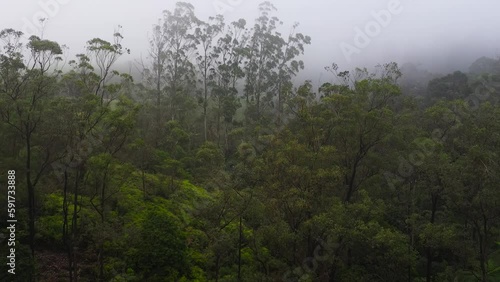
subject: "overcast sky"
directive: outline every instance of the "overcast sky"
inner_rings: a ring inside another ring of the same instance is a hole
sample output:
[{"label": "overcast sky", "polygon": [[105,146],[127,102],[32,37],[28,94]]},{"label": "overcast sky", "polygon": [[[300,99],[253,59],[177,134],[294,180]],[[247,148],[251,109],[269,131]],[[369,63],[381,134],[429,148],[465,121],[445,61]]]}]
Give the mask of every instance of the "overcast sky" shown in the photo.
[{"label": "overcast sky", "polygon": [[[335,62],[343,69],[349,69],[356,66],[371,67],[379,63],[395,61],[401,64],[411,61],[437,72],[445,72],[455,69],[465,69],[479,56],[500,56],[500,1],[494,0],[317,0],[298,1],[286,0],[275,0],[271,2],[278,8],[277,15],[283,21],[286,29],[290,28],[294,22],[300,22],[299,31],[312,37],[312,45],[307,47],[304,59],[307,72],[300,78],[319,80],[325,66]],[[69,46],[73,54],[83,52],[86,40],[97,37],[110,40],[114,29],[119,25],[123,25],[124,46],[130,48],[132,53],[121,60],[130,61],[146,52],[148,34],[164,9],[173,10],[176,1],[164,0],[144,0],[140,1],[114,0],[3,0],[0,16],[0,29],[11,27],[15,29],[31,32],[30,22],[49,11],[44,37]],[[244,17],[250,24],[258,14],[257,7],[261,0],[185,0],[195,5],[197,17],[204,19],[219,12],[223,13],[228,22]]]}]

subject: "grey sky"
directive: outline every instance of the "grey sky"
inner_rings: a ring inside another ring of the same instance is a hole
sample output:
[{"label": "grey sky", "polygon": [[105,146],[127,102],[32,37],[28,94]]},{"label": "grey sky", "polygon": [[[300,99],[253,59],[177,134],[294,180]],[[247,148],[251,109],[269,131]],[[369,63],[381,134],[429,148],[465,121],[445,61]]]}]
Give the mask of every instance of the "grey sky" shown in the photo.
[{"label": "grey sky", "polygon": [[[389,2],[398,0],[317,0],[297,1],[273,0],[273,4],[278,8],[277,16],[284,21],[285,31],[296,22],[301,22],[299,31],[312,37],[313,44],[307,47],[305,59],[307,72],[300,77],[306,79],[318,80],[324,66],[336,62],[344,69],[360,66],[371,67],[378,63],[393,61],[401,63],[412,61],[439,72],[468,67],[479,56],[500,56],[500,0],[400,0],[402,12],[391,15],[391,19],[386,27],[382,26],[366,47],[361,48],[347,60],[340,47],[343,42],[355,47],[355,27],[364,30],[374,18],[373,13],[388,9]],[[165,9],[173,9],[176,1],[162,0],[127,1],[119,0],[24,0],[8,1],[4,0],[3,7],[0,11],[0,29],[10,27],[21,30],[25,29],[27,20],[33,22],[33,17],[44,10],[39,3],[51,3],[53,13],[49,18],[44,37],[69,46],[72,54],[82,52],[86,41],[95,37],[110,40],[115,27],[123,25],[124,45],[132,50],[132,54],[122,58],[122,61],[130,61],[145,53],[149,31]],[[197,16],[203,19],[216,14],[215,4],[225,3],[229,9],[223,14],[229,22],[243,17],[252,23],[257,14],[257,7],[261,0],[185,0],[195,5]]]}]

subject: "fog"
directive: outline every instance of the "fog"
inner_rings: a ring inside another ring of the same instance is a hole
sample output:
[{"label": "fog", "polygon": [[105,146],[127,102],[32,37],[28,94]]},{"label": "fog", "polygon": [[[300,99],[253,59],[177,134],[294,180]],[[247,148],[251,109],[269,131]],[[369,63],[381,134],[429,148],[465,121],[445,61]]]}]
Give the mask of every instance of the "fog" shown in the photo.
[{"label": "fog", "polygon": [[[351,69],[355,67],[372,67],[379,63],[394,61],[401,65],[407,62],[413,62],[421,68],[440,73],[446,73],[456,70],[465,70],[478,58],[483,56],[496,57],[500,54],[500,35],[498,31],[500,24],[500,2],[495,0],[478,0],[474,1],[458,0],[359,0],[353,1],[319,0],[297,1],[273,0],[272,2],[278,10],[275,15],[283,21],[283,33],[290,29],[294,22],[300,22],[299,32],[312,37],[312,44],[307,46],[303,58],[306,68],[298,77],[316,82],[330,80],[323,68],[335,61],[342,69]],[[127,1],[109,0],[19,0],[4,2],[0,14],[0,29],[12,28],[29,33],[41,34],[36,27],[38,17],[48,17],[43,37],[70,46],[69,59],[75,54],[83,52],[86,40],[97,37],[111,41],[113,31],[121,24],[124,38],[122,45],[131,49],[131,54],[122,57],[120,63],[124,65],[147,54],[148,34],[165,9],[173,10],[176,1],[163,0]],[[202,20],[221,12],[228,23],[244,17],[251,25],[258,14],[258,6],[261,0],[186,0],[195,6],[197,16]]]}]

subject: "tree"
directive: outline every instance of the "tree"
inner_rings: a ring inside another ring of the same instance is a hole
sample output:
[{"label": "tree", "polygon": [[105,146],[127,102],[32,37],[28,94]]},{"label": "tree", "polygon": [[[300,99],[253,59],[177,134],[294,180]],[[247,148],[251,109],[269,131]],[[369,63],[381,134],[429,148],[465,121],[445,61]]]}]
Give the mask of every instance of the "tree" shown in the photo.
[{"label": "tree", "polygon": [[[228,25],[224,35],[219,38],[213,53],[215,57],[214,64],[214,77],[211,95],[215,103],[214,115],[217,144],[220,145],[221,141],[221,135],[224,137],[226,155],[229,151],[229,136],[230,126],[233,122],[237,109],[241,106],[238,95],[238,87],[240,79],[244,77],[242,60],[244,55],[243,50],[248,38],[246,27],[246,21],[241,19]],[[224,131],[221,133],[222,127]]]},{"label": "tree", "polygon": [[195,35],[199,44],[199,50],[196,58],[199,70],[201,74],[203,87],[202,91],[203,115],[203,123],[204,127],[203,134],[205,143],[208,141],[208,116],[207,116],[209,88],[210,82],[214,79],[213,70],[214,66],[213,62],[217,55],[213,50],[217,37],[224,27],[222,15],[215,18],[211,17],[207,23],[203,22],[199,24],[199,26],[195,31]]},{"label": "tree", "polygon": [[498,205],[500,199],[496,187],[498,180],[499,165],[496,157],[498,153],[498,129],[499,124],[495,119],[499,112],[499,108],[488,103],[484,103],[477,111],[472,111],[462,118],[462,125],[454,142],[455,148],[453,165],[455,170],[455,175],[461,175],[453,184],[449,186],[450,190],[449,204],[464,223],[466,230],[470,232],[467,236],[475,243],[474,248],[477,255],[478,266],[474,265],[471,269],[479,281],[489,281],[488,272],[488,261],[500,233],[500,211]]},{"label": "tree", "polygon": [[468,77],[463,73],[458,71],[443,77],[434,79],[429,82],[427,90],[427,99],[430,101],[434,101],[438,99],[444,99],[449,100],[458,99],[462,99],[471,93],[468,83]]},{"label": "tree", "polygon": [[288,37],[287,41],[282,42],[283,47],[280,49],[277,57],[279,61],[277,72],[277,80],[278,82],[276,86],[277,98],[277,105],[278,113],[277,122],[281,124],[281,117],[283,113],[283,109],[284,99],[286,98],[287,90],[292,87],[292,79],[300,70],[304,68],[304,64],[302,60],[294,59],[304,53],[304,45],[311,44],[311,38],[295,31],[299,24],[295,23]]},{"label": "tree", "polygon": [[193,31],[195,30],[198,20],[194,13],[194,8],[192,4],[181,2],[177,2],[174,12],[167,11],[163,11],[162,32],[166,38],[168,47],[165,53],[166,58],[165,62],[168,63],[163,67],[167,70],[165,78],[167,87],[169,110],[172,122],[186,116],[185,112],[188,108],[187,105],[190,93],[195,85],[194,72],[194,66],[191,60],[196,48],[197,41]]},{"label": "tree", "polygon": [[[106,88],[107,84],[112,77],[119,73],[110,69],[124,52],[130,53],[130,49],[124,49],[121,44],[123,37],[118,30],[113,34],[114,40],[113,44],[100,38],[96,38],[92,39],[87,42],[87,51],[88,53],[86,57],[89,59],[89,63],[93,61],[97,69],[97,76],[99,80],[97,84],[94,87],[94,91],[95,95],[99,96],[101,101],[101,105],[104,104],[105,99],[108,102],[116,98],[112,96],[108,88]],[[92,71],[95,68],[90,67]]]},{"label": "tree", "polygon": [[[245,49],[246,58],[245,71],[246,78],[245,85],[245,92],[246,106],[250,108],[253,118],[258,120],[261,113],[261,105],[263,96],[269,94],[273,88],[272,72],[278,67],[278,62],[275,54],[281,49],[283,42],[277,31],[277,24],[281,23],[278,18],[270,16],[270,12],[277,10],[271,3],[266,1],[259,5],[260,14],[253,27],[251,36]],[[253,110],[250,103],[251,101],[255,107]]]},{"label": "tree", "polygon": [[36,213],[36,197],[35,188],[44,173],[54,160],[54,155],[50,146],[43,146],[38,138],[39,134],[44,134],[40,129],[46,121],[44,113],[49,97],[55,92],[58,70],[56,64],[59,60],[62,50],[58,43],[35,36],[31,36],[28,43],[24,46],[21,42],[22,33],[11,29],[6,29],[0,32],[0,37],[3,42],[3,52],[0,56],[1,114],[3,121],[13,129],[24,143],[25,159],[25,179],[27,187],[29,218],[29,243],[33,260],[35,255]]},{"label": "tree", "polygon": [[[173,215],[162,209],[148,211],[143,222],[141,230],[141,243],[139,247],[141,251],[136,258],[138,267],[144,272],[144,279],[151,281],[177,280],[187,273],[187,250],[185,240],[185,236],[180,229],[179,224]],[[145,257],[143,253],[149,254]]]}]

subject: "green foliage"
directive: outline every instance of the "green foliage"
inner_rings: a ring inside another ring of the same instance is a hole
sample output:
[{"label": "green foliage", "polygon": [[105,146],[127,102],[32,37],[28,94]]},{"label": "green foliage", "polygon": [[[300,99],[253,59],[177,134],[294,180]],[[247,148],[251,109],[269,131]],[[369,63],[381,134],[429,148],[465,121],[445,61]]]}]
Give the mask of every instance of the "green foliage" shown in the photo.
[{"label": "green foliage", "polygon": [[428,89],[427,91],[429,96],[428,97],[431,101],[435,101],[437,99],[444,99],[451,100],[463,98],[472,93],[468,84],[468,77],[463,73],[458,71],[454,73],[444,77],[435,79],[429,82]]},{"label": "green foliage", "polygon": [[152,281],[161,280],[177,280],[189,270],[185,268],[187,258],[185,237],[182,233],[173,215],[161,209],[156,209],[147,212],[141,227],[141,233],[140,242],[138,243],[139,251],[137,255],[136,262],[137,266],[144,274],[145,279]]},{"label": "green foliage", "polygon": [[[113,69],[119,57],[130,51],[121,45],[122,35],[118,29],[110,41],[98,37],[87,41],[86,54],[78,54],[64,71],[56,68],[64,49],[59,43],[33,36],[25,42],[22,33],[8,28],[0,32],[0,131],[4,141],[0,149],[2,178],[7,170],[16,169],[18,279],[24,281],[65,279],[75,281],[344,281],[500,281],[500,195],[498,188],[500,169],[500,118],[498,61],[483,58],[474,64],[470,74],[456,72],[430,81],[420,97],[398,83],[403,73],[395,62],[378,66],[372,71],[364,68],[341,72],[335,63],[326,69],[334,79],[315,90],[312,81],[297,83],[294,78],[305,66],[300,59],[312,38],[299,32],[295,23],[286,37],[280,33],[283,24],[275,15],[276,9],[269,1],[259,5],[259,17],[251,24],[242,19],[227,24],[221,15],[204,22],[197,18],[192,4],[179,2],[171,12],[166,10],[150,36],[150,48],[141,83]],[[4,268],[7,264],[4,256],[0,260]]]}]

